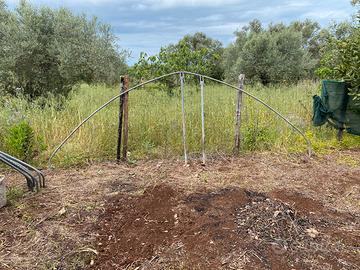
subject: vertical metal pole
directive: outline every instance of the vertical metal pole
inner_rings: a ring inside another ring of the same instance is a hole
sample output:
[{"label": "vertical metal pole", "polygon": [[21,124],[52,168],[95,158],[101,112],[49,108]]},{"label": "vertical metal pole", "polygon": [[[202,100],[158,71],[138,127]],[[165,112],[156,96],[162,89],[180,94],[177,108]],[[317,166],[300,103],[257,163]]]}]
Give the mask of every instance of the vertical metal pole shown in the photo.
[{"label": "vertical metal pole", "polygon": [[[117,153],[117,160],[119,163],[121,156],[121,147],[122,135],[123,109],[123,96],[120,96],[119,103],[119,119],[118,134]],[[122,75],[121,79],[120,88],[120,95],[123,91],[124,87],[124,78]]]},{"label": "vertical metal pole", "polygon": [[[128,137],[128,104],[129,94],[127,93],[126,92],[123,96],[123,155],[122,157],[124,161],[127,161]],[[129,78],[130,77],[126,76],[124,78],[124,87],[122,88],[125,93],[129,87]]]},{"label": "vertical metal pole", "polygon": [[204,166],[206,162],[205,145],[205,121],[204,104],[204,79],[201,75],[200,77],[200,81],[201,95],[201,111],[202,129],[202,162]]},{"label": "vertical metal pole", "polygon": [[182,73],[180,73],[181,92],[182,100],[182,116],[183,132],[183,136],[184,152],[184,156],[185,162],[187,165],[188,161],[187,153],[186,138],[186,123],[185,110],[185,106],[184,89],[184,74]]},{"label": "vertical metal pole", "polygon": [[239,154],[240,150],[240,143],[241,139],[240,135],[241,123],[241,117],[242,97],[242,90],[244,90],[244,82],[245,76],[244,74],[240,74],[239,79],[239,88],[237,92],[236,112],[236,118],[235,137],[235,141],[234,152],[237,156]]}]

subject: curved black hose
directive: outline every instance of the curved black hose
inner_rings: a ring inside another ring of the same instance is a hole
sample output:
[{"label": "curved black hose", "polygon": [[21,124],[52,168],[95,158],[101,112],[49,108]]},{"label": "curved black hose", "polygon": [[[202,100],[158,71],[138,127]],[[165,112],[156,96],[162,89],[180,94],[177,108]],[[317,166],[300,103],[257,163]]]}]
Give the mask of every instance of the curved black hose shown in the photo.
[{"label": "curved black hose", "polygon": [[34,191],[35,186],[38,190],[38,184],[36,178],[35,179],[28,170],[24,167],[19,164],[12,162],[2,155],[0,153],[0,161],[1,161],[12,168],[17,171],[25,177],[27,181],[27,185],[29,189],[29,190]]},{"label": "curved black hose", "polygon": [[8,154],[1,151],[0,152],[0,153],[8,159],[18,163],[23,166],[30,170],[31,170],[37,173],[39,179],[40,187],[40,188],[44,188],[45,186],[45,177],[43,173],[39,170],[32,166],[27,163],[24,162]]}]

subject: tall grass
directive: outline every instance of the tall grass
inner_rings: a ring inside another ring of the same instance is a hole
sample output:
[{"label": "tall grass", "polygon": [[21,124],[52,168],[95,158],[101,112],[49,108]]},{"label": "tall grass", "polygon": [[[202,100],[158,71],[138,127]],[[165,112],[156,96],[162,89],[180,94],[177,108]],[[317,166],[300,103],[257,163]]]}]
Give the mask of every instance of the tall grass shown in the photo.
[{"label": "tall grass", "polygon": [[[118,89],[101,86],[83,85],[65,101],[60,102],[55,99],[41,100],[32,103],[23,98],[3,98],[0,102],[0,149],[7,151],[4,139],[8,129],[18,121],[27,120],[42,145],[34,160],[42,165],[47,159],[52,151],[77,124],[103,103],[118,93]],[[131,159],[178,156],[183,155],[180,89],[176,88],[171,96],[165,91],[160,90],[155,84],[132,92],[129,96],[129,154]],[[342,143],[336,142],[336,131],[329,127],[316,128],[311,126],[312,108],[312,96],[318,92],[318,83],[305,81],[293,86],[246,86],[246,90],[258,97],[276,109],[305,132],[311,141],[316,152],[337,148],[360,146],[360,137],[346,134]],[[305,141],[283,121],[263,106],[245,95],[242,113],[241,142],[242,151],[257,151],[268,150],[284,152],[306,152]],[[94,159],[113,159],[116,151],[118,120],[118,101],[115,101],[83,126],[54,159],[57,164],[72,164]],[[212,84],[205,86],[205,107],[206,149],[208,154],[231,154],[234,143],[235,111],[236,92],[224,86]],[[191,155],[198,155],[201,150],[201,130],[200,93],[197,86],[186,85],[185,105],[187,134],[187,146]]]}]

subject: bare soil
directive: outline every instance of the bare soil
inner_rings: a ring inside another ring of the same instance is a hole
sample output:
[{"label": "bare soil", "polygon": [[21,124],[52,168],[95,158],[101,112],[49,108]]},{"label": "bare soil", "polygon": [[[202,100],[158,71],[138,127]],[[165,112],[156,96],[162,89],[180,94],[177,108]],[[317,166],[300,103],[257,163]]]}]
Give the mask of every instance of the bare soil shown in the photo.
[{"label": "bare soil", "polygon": [[[267,153],[246,155],[239,158],[223,158],[209,161],[205,167],[195,161],[187,167],[180,160],[154,161],[142,161],[134,165],[113,163],[109,162],[64,170],[46,171],[49,186],[37,194],[29,193],[12,200],[10,205],[0,210],[0,269],[216,269],[360,269],[360,150],[355,149],[309,159],[304,156],[289,156]],[[25,182],[19,175],[7,174],[7,186],[25,190]]]}]

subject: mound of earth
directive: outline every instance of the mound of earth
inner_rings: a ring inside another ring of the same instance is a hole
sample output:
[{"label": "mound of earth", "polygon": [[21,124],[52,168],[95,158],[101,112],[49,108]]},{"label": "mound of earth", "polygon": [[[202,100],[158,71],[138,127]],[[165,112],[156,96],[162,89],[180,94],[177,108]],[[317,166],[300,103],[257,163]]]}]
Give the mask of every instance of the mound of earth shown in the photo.
[{"label": "mound of earth", "polygon": [[[104,213],[100,216],[96,226],[98,256],[90,268],[95,269],[267,269],[359,269],[359,237],[350,233],[359,230],[359,220],[352,215],[342,214],[327,209],[320,204],[297,193],[289,194],[281,191],[270,194],[264,194],[238,188],[228,188],[210,192],[187,194],[182,190],[177,190],[167,185],[159,185],[145,190],[143,194],[135,196],[119,193],[108,201]],[[286,202],[290,198],[295,203],[291,205]]]}]

